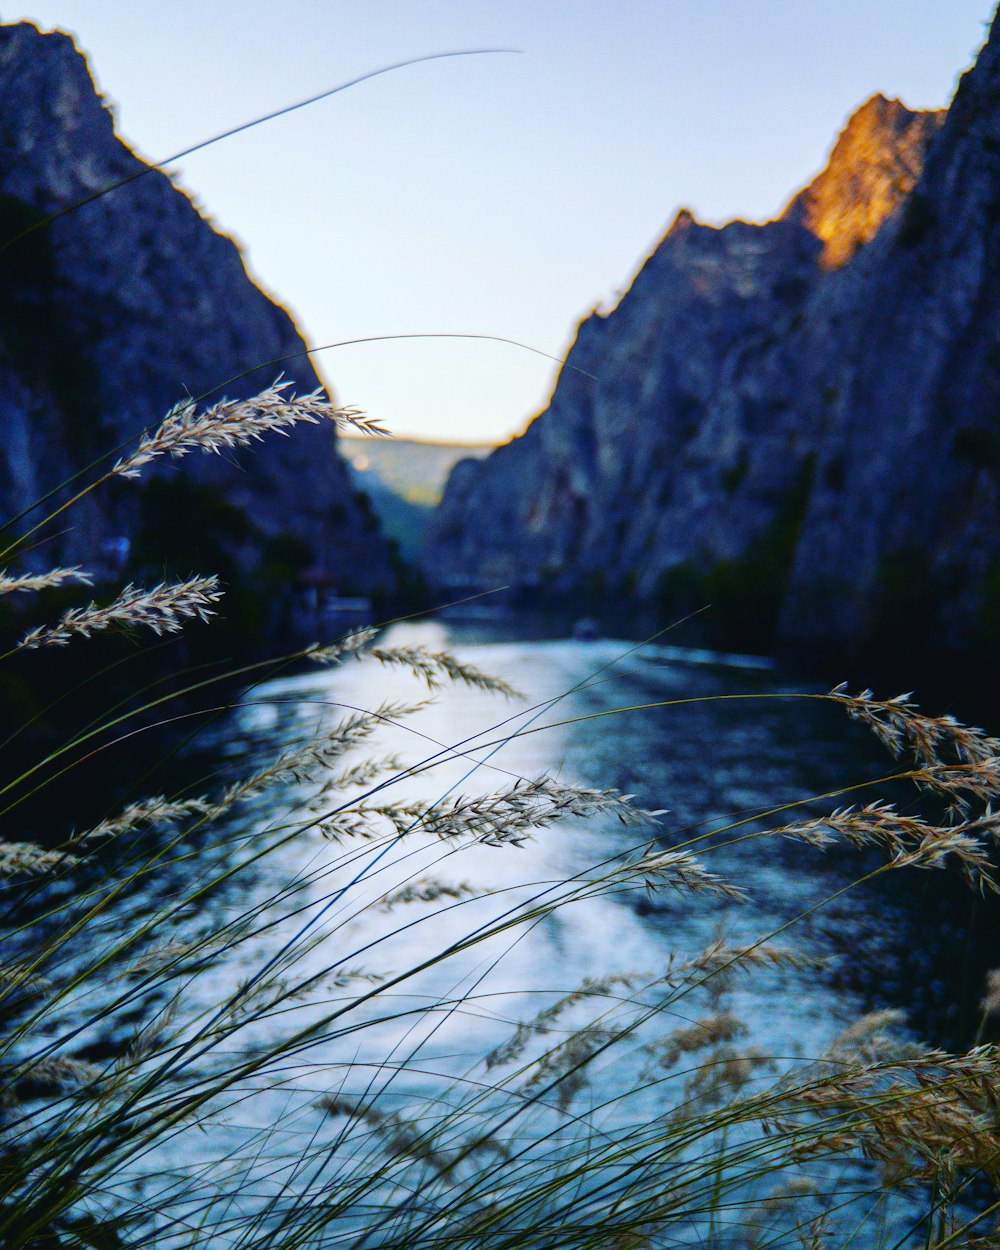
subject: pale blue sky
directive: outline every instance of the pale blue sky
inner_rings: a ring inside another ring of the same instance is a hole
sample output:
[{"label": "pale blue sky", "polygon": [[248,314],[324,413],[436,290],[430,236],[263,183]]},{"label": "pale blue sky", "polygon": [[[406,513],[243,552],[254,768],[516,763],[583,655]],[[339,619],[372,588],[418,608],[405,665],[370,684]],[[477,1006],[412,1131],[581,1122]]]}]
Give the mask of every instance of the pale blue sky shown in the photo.
[{"label": "pale blue sky", "polygon": [[[877,90],[923,108],[944,106],[984,38],[994,0],[281,0],[25,0],[0,6],[0,16],[73,31],[116,110],[120,133],[147,158],[161,160],[209,135],[390,62],[431,52],[488,47],[518,48],[519,54],[453,59],[403,69],[191,156],[179,166],[180,182],[245,249],[253,274],[288,306],[313,345],[368,335],[438,331],[486,333],[517,339],[557,356],[565,351],[579,317],[615,298],[682,204],[703,220],[768,219],[821,166],[839,126],[856,106]],[[361,346],[323,353],[316,362],[341,399],[378,416],[399,434],[471,440],[508,438],[545,404],[557,366],[510,346],[424,341]]]}]

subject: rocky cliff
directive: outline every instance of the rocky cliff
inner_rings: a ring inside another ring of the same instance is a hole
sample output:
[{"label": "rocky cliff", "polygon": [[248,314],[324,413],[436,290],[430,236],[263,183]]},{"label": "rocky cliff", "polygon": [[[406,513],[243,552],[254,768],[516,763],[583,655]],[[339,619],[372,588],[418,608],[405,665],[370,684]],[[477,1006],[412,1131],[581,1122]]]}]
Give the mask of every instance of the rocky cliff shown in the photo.
[{"label": "rocky cliff", "polygon": [[709,630],[727,644],[765,650],[776,644],[811,655],[851,654],[903,643],[974,649],[1000,621],[998,257],[1000,253],[1000,30],[995,19],[992,39],[961,84],[948,115],[909,112],[900,102],[875,97],[853,115],[832,151],[828,167],[773,223],[710,228],[681,212],[613,312],[584,320],[546,411],[522,435],[480,464],[457,465],[434,524],[426,556],[427,571],[438,583],[512,584],[554,595],[570,592],[654,602],[671,615],[710,603]]},{"label": "rocky cliff", "polygon": [[[249,279],[239,252],[161,172],[145,166],[115,134],[112,115],[95,91],[85,60],[68,36],[21,23],[0,26],[0,246],[0,331],[0,515],[17,515],[64,482],[98,456],[133,438],[186,395],[245,396],[259,391],[283,371],[301,393],[320,384],[307,358],[263,364],[305,349],[293,322]],[[350,590],[388,589],[394,580],[389,554],[364,499],[353,489],[330,429],[303,425],[289,438],[273,438],[250,455],[188,458],[180,469],[158,466],[150,481],[90,497],[32,558],[39,563],[120,561],[128,545],[135,561],[202,568],[217,561],[245,572],[266,566],[287,578],[304,569]],[[63,211],[138,173],[144,175],[70,212]]]}]

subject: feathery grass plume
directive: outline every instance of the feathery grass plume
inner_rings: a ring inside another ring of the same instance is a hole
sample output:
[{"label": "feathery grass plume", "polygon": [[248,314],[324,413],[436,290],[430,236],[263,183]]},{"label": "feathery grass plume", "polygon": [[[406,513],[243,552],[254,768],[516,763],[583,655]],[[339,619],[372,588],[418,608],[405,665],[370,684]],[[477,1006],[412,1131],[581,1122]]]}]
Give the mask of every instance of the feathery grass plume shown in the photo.
[{"label": "feathery grass plume", "polygon": [[460,900],[470,898],[481,897],[484,892],[481,888],[464,883],[453,884],[429,879],[420,879],[387,894],[380,900],[378,905],[382,910],[391,911],[394,906],[416,902],[435,902],[443,899]]},{"label": "feathery grass plume", "polygon": [[164,454],[177,460],[193,452],[219,453],[224,449],[248,444],[272,432],[286,435],[290,427],[300,423],[317,424],[327,421],[374,436],[388,434],[378,421],[351,407],[338,407],[329,400],[321,387],[303,397],[285,393],[293,383],[279,379],[253,398],[242,400],[222,400],[199,412],[194,401],[182,401],[172,408],[155,431],[143,435],[138,446],[132,453],[116,462],[109,475],[136,479],[145,465]]},{"label": "feathery grass plume", "polygon": [[53,982],[47,977],[29,971],[22,963],[10,963],[5,965],[0,965],[0,998],[5,997],[11,992],[19,990],[26,994],[38,994],[52,990]]},{"label": "feathery grass plume", "polygon": [[316,663],[333,665],[350,656],[358,659],[371,658],[383,666],[402,668],[425,682],[429,690],[436,692],[449,683],[458,682],[472,688],[510,698],[524,697],[513,686],[501,679],[462,662],[448,652],[431,650],[423,646],[391,648],[373,646],[378,630],[367,628],[355,632],[339,642],[321,646],[315,644],[305,650],[305,657]]},{"label": "feathery grass plume", "polygon": [[438,691],[447,683],[459,682],[469,687],[511,698],[523,697],[514,687],[501,679],[481,671],[470,665],[462,663],[449,653],[442,651],[434,652],[425,647],[416,646],[405,648],[391,648],[373,647],[365,653],[383,665],[401,667],[423,680],[431,691]]},{"label": "feathery grass plume", "polygon": [[143,827],[149,828],[166,826],[192,815],[205,815],[212,806],[206,797],[170,801],[164,794],[130,803],[116,816],[108,818],[87,830],[71,835],[71,843],[84,844],[116,836]]},{"label": "feathery grass plume", "polygon": [[691,1071],[685,1082],[685,1101],[684,1114],[688,1116],[702,1114],[714,1107],[732,1105],[736,1097],[749,1085],[778,1071],[778,1065],[771,1055],[751,1050],[740,1050],[721,1042],[715,1044],[708,1057]]},{"label": "feathery grass plume", "polygon": [[69,581],[93,586],[93,578],[78,565],[64,568],[55,568],[41,574],[28,574],[22,575],[10,574],[5,570],[0,571],[0,595],[17,592],[34,592],[60,586]]},{"label": "feathery grass plume", "polygon": [[987,763],[1000,757],[1000,740],[987,734],[981,729],[964,725],[951,715],[931,717],[919,712],[910,692],[883,700],[876,699],[869,688],[853,696],[847,693],[847,683],[842,683],[831,691],[828,697],[846,708],[849,715],[867,726],[897,759],[908,749],[920,763],[929,767],[949,762],[942,753],[950,754],[958,762],[969,764]]},{"label": "feathery grass plume", "polygon": [[[639,858],[617,866],[603,876],[602,881],[608,885],[616,881],[634,882],[640,879],[647,890],[654,892],[664,886],[715,895],[744,903],[749,896],[742,888],[733,885],[706,869],[698,858],[685,851],[650,848]],[[645,813],[649,818],[655,820],[657,813]]]},{"label": "feathery grass plume", "polygon": [[941,868],[948,856],[953,856],[969,882],[981,891],[1000,892],[986,837],[995,840],[1000,826],[1000,813],[987,812],[981,816],[945,826],[936,826],[921,818],[900,813],[893,804],[877,800],[859,808],[850,807],[836,810],[828,816],[788,824],[769,832],[823,849],[841,839],[855,847],[880,846],[889,853],[892,867]]},{"label": "feathery grass plume", "polygon": [[379,727],[396,722],[422,709],[427,703],[384,702],[372,711],[355,712],[341,719],[333,728],[300,745],[283,751],[274,760],[249,776],[231,784],[217,801],[209,806],[205,814],[207,820],[214,820],[236,805],[273,787],[293,782],[302,784],[314,781],[346,753],[365,743]]},{"label": "feathery grass plume", "polygon": [[826,1053],[828,1058],[855,1062],[874,1063],[886,1060],[896,1060],[920,1053],[919,1049],[900,1037],[898,1030],[905,1025],[906,1018],[905,1013],[898,1009],[881,1009],[861,1016],[834,1038]]},{"label": "feathery grass plume", "polygon": [[457,795],[436,804],[420,805],[360,805],[341,814],[330,824],[334,832],[342,816],[348,821],[357,816],[382,816],[401,834],[419,829],[443,840],[466,838],[491,846],[520,845],[530,836],[530,831],[571,817],[582,818],[610,814],[630,828],[657,822],[655,815],[631,804],[631,796],[610,789],[605,791],[562,784],[545,775],[529,780],[520,779],[506,790],[476,798]]},{"label": "feathery grass plume", "polygon": [[10,842],[0,841],[0,878],[24,875],[39,875],[72,865],[79,862],[75,856],[59,851],[50,851],[30,842]]},{"label": "feathery grass plume", "polygon": [[123,976],[139,976],[158,971],[180,962],[185,956],[203,949],[203,944],[196,939],[189,941],[165,941],[144,952],[123,969]]},{"label": "feathery grass plume", "polygon": [[755,969],[780,970],[784,969],[813,970],[821,963],[817,958],[784,946],[777,946],[767,942],[760,942],[750,946],[732,946],[717,938],[702,951],[691,957],[683,958],[671,953],[665,971],[660,979],[665,984],[676,986],[685,985],[697,979],[698,983],[710,978],[717,979],[716,983],[727,987],[731,974],[736,971],[749,972]]},{"label": "feathery grass plume", "polygon": [[238,983],[231,1002],[227,1004],[218,1027],[220,1032],[228,1034],[234,1021],[238,1026],[255,1018],[262,1018],[273,1014],[278,1007],[297,998],[301,1000],[304,994],[299,984],[284,977],[274,976],[256,980],[252,977],[244,978]]},{"label": "feathery grass plume", "polygon": [[315,808],[325,801],[327,795],[340,791],[368,787],[388,774],[395,774],[404,771],[400,757],[393,755],[380,758],[365,759],[343,769],[324,783],[321,793],[310,805]]},{"label": "feathery grass plume", "polygon": [[115,627],[125,629],[136,627],[150,628],[158,635],[181,631],[184,621],[194,617],[206,622],[215,612],[211,605],[221,599],[222,593],[217,578],[213,575],[206,577],[193,577],[181,583],[161,583],[147,591],[128,584],[110,604],[101,607],[92,601],[87,607],[69,609],[55,626],[39,626],[26,634],[16,649],[33,649],[48,645],[65,646],[76,636],[88,637],[93,633]]},{"label": "feathery grass plume", "polygon": [[986,971],[986,992],[980,1004],[984,1016],[988,1018],[1000,1014],[1000,968],[996,968]]},{"label": "feathery grass plume", "polygon": [[782,1096],[772,1101],[777,1119],[768,1124],[768,1131],[783,1133],[790,1137],[792,1160],[857,1153],[878,1168],[883,1185],[894,1188],[917,1182],[953,1183],[962,1172],[982,1173],[995,1184],[1000,1177],[1000,1137],[995,1116],[1000,1100],[996,1051],[989,1047],[977,1047],[964,1056],[917,1048],[904,1048],[901,1057],[851,1063],[830,1052],[836,1067],[826,1076],[806,1084],[790,1085]]},{"label": "feathery grass plume", "polygon": [[171,1030],[175,1028],[181,1005],[180,998],[175,996],[166,1006],[159,1010],[153,1019],[133,1032],[132,1036],[113,1066],[109,1075],[112,1082],[122,1080],[147,1059],[159,1053],[172,1038]]},{"label": "feathery grass plume", "polygon": [[985,804],[986,808],[980,819],[997,819],[993,807],[1000,798],[1000,756],[968,763],[954,764],[942,763],[922,767],[908,775],[921,787],[946,797],[949,801],[949,817],[957,823],[965,821],[973,808],[973,800]]},{"label": "feathery grass plume", "polygon": [[821,1212],[806,1222],[796,1225],[796,1231],[799,1235],[801,1250],[828,1250],[830,1243],[830,1238],[833,1234],[830,1215],[825,1212]]},{"label": "feathery grass plume", "polygon": [[76,1090],[97,1084],[102,1076],[102,1068],[88,1061],[70,1057],[47,1056],[15,1066],[2,1076],[5,1089],[22,1098],[46,1094],[58,1094],[68,1090]]},{"label": "feathery grass plume", "polygon": [[334,643],[322,644],[315,642],[308,645],[303,652],[303,657],[315,663],[325,665],[336,664],[346,657],[354,655],[361,656],[372,645],[378,634],[377,628],[367,626],[352,631]]},{"label": "feathery grass plume", "polygon": [[684,1028],[676,1030],[660,1041],[646,1045],[645,1049],[655,1055],[660,1065],[666,1068],[673,1067],[681,1057],[747,1036],[747,1026],[730,1011],[719,1011],[703,1018]]},{"label": "feathery grass plume", "polygon": [[378,985],[386,980],[388,974],[373,972],[357,967],[346,967],[337,969],[328,975],[315,976],[302,980],[276,973],[263,979],[245,978],[239,982],[231,1001],[226,1004],[217,1031],[224,1035],[248,1022],[271,1016],[278,1008],[304,1003],[320,991],[343,990],[354,984]]},{"label": "feathery grass plume", "polygon": [[342,968],[320,981],[321,986],[328,989],[343,989],[354,983],[361,983],[371,985],[380,984],[386,980],[388,974],[374,972],[361,968]]},{"label": "feathery grass plume", "polygon": [[24,965],[16,962],[0,966],[0,993],[3,993],[3,985],[22,986],[39,990],[47,990],[52,988],[52,982],[49,978],[28,971]]},{"label": "feathery grass plume", "polygon": [[208,930],[197,936],[187,940],[167,939],[154,943],[130,961],[122,970],[121,975],[128,977],[136,977],[160,972],[166,969],[173,971],[190,966],[186,961],[188,956],[194,956],[197,963],[211,960],[216,954],[227,949],[233,945],[247,926],[234,925],[218,931]]},{"label": "feathery grass plume", "polygon": [[317,1101],[316,1106],[330,1116],[347,1116],[353,1121],[367,1124],[378,1138],[389,1155],[410,1157],[427,1166],[440,1175],[446,1175],[453,1167],[453,1156],[446,1156],[434,1147],[434,1135],[428,1130],[420,1130],[397,1113],[383,1113],[359,1100],[340,1095],[325,1095]]},{"label": "feathery grass plume", "polygon": [[[869,689],[853,696],[846,693],[846,684],[839,685],[827,696],[845,707],[851,717],[867,725],[896,758],[910,751],[918,766],[905,775],[921,787],[948,799],[947,820],[959,829],[960,836],[952,848],[967,874],[981,888],[995,888],[989,873],[967,859],[978,856],[977,848],[969,846],[961,837],[986,834],[996,840],[999,822],[992,808],[1000,799],[1000,740],[975,727],[966,726],[952,716],[930,717],[919,712],[908,693],[885,700],[876,700]],[[930,844],[926,844],[918,866],[929,866],[934,862]],[[970,822],[974,802],[985,805],[985,811]]]},{"label": "feathery grass plume", "polygon": [[519,1023],[511,1037],[489,1052],[483,1061],[487,1070],[510,1063],[521,1056],[529,1043],[534,1037],[547,1034],[559,1018],[572,1008],[587,1000],[610,995],[617,988],[631,989],[639,974],[617,973],[598,978],[585,978],[578,987],[535,1015],[530,1021]]},{"label": "feathery grass plume", "polygon": [[425,809],[423,806],[400,804],[392,805],[363,803],[338,811],[331,817],[317,820],[315,827],[323,838],[339,845],[345,842],[355,840],[368,841],[379,840],[388,836],[397,837],[412,830]]},{"label": "feathery grass plume", "polygon": [[795,1176],[787,1179],[763,1200],[762,1206],[779,1208],[790,1199],[815,1196],[819,1191],[819,1185],[814,1179],[802,1176]]},{"label": "feathery grass plume", "polygon": [[614,1029],[595,1024],[587,1024],[541,1057],[533,1066],[522,1088],[530,1091],[542,1085],[555,1084],[556,1103],[560,1110],[566,1110],[575,1097],[585,1088],[588,1082],[587,1066],[599,1054],[609,1049],[618,1040],[628,1035],[629,1029]]},{"label": "feathery grass plume", "polygon": [[325,836],[333,840],[356,836],[380,836],[373,820],[383,820],[398,836],[420,830],[444,840],[466,838],[492,846],[521,845],[532,831],[570,816],[581,817],[611,811],[624,822],[635,825],[653,817],[629,804],[630,797],[611,790],[603,792],[580,787],[565,786],[546,776],[531,780],[520,779],[505,791],[475,798],[459,795],[434,803],[379,804],[364,802],[345,809],[320,825]]}]

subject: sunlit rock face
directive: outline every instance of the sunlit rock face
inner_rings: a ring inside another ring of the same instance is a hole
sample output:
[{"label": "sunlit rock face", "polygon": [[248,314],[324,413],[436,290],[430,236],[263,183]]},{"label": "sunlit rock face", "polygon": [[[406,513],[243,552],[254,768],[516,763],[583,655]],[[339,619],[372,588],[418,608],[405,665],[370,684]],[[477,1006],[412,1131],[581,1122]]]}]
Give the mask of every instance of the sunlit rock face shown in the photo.
[{"label": "sunlit rock face", "polygon": [[[247,274],[239,251],[164,174],[145,166],[115,134],[112,115],[95,91],[85,60],[68,37],[23,23],[0,26],[0,245],[0,376],[0,513],[15,514],[95,459],[157,422],[174,403],[188,396],[237,397],[255,394],[283,372],[301,393],[320,385],[313,368],[302,354],[305,345],[286,312],[259,289]],[[391,584],[389,555],[367,508],[356,499],[330,429],[303,425],[289,438],[274,437],[251,454],[189,458],[178,468],[157,465],[156,525],[169,524],[172,513],[192,527],[191,510],[204,506],[206,526],[239,567],[254,568],[276,542],[337,584],[365,590]],[[110,545],[140,538],[147,487],[142,484],[93,496],[71,514],[71,528],[53,538],[36,559],[91,562]],[[119,181],[119,188],[80,207],[74,206]]]},{"label": "sunlit rock face", "polygon": [[426,556],[427,570],[437,581],[524,586],[656,603],[670,616],[712,603],[707,629],[726,644],[766,650],[778,645],[823,659],[892,644],[901,615],[911,617],[911,643],[970,649],[1000,614],[1000,529],[995,522],[999,455],[997,294],[1000,37],[997,32],[964,80],[946,119],[876,97],[854,114],[834,148],[827,169],[773,223],[712,229],[681,213],[613,312],[584,320],[546,411],[516,440],[481,463],[457,466],[435,521]]},{"label": "sunlit rock face", "polygon": [[911,193],[922,171],[928,145],[945,118],[945,111],[913,113],[900,102],[876,95],[853,114],[837,141],[824,171],[789,204],[782,217],[803,225],[825,244],[819,259],[825,268],[836,269],[850,260],[860,246],[872,240],[903,199]]}]

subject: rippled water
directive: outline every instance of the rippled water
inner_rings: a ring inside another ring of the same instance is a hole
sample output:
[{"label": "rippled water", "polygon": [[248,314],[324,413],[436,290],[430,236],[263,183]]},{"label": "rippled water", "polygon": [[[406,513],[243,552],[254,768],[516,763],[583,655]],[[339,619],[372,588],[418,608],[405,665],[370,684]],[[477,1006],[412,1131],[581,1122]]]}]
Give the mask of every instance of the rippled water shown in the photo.
[{"label": "rippled water", "polygon": [[[820,852],[784,841],[712,833],[742,819],[878,776],[886,761],[838,709],[813,700],[770,696],[809,691],[751,660],[613,640],[503,639],[498,624],[401,623],[388,632],[385,645],[451,647],[463,659],[512,683],[528,697],[509,704],[471,688],[452,688],[379,739],[377,753],[398,753],[410,765],[441,757],[383,797],[434,800],[449,792],[486,793],[545,772],[574,785],[620,789],[645,808],[665,809],[657,834],[669,846],[699,837],[707,868],[748,891],[748,904],[724,903],[685,892],[628,890],[586,899],[464,952],[397,988],[353,1014],[372,1027],[316,1039],[283,1086],[258,1092],[230,1117],[224,1131],[234,1153],[254,1148],[283,1116],[307,1120],[318,1094],[383,1095],[393,1107],[441,1088],[441,1078],[470,1087],[483,1079],[483,1058],[521,1022],[588,979],[628,973],[636,985],[661,974],[672,957],[693,956],[717,940],[741,946],[780,933],[782,944],[826,958],[825,964],[736,979],[724,1004],[748,1029],[741,1046],[783,1059],[819,1054],[838,1032],[872,1007],[901,1006],[915,1034],[933,1043],[955,1041],[996,952],[968,942],[969,903],[962,892],[924,876],[868,893],[841,893],[866,867],[855,854]],[[336,846],[311,827],[238,876],[202,908],[192,907],[156,940],[188,937],[273,899],[260,932],[184,987],[184,1010],[208,1018],[234,989],[293,943],[314,943],[296,971],[392,976],[501,914],[511,913],[650,838],[606,820],[556,824],[519,847],[450,847],[422,836],[405,839],[387,852]],[[371,708],[384,699],[409,701],[425,694],[416,680],[368,661],[289,677],[256,688],[188,754],[189,770],[236,778],[350,708]],[[256,834],[242,841],[205,842],[197,854],[129,894],[104,927],[109,940],[201,873],[247,855]],[[636,1085],[648,1051],[626,1061],[612,1053],[597,1060],[577,1106],[593,1107]],[[486,901],[411,902],[386,909],[379,900],[414,878],[490,891]],[[134,1022],[120,1016],[85,1028],[75,1042],[82,1057],[114,1056]],[[293,788],[254,808],[252,820],[260,831],[301,817],[306,791]],[[186,1166],[218,1149],[188,1132],[158,1157],[157,1167]],[[325,976],[322,993],[294,1005],[296,1026],[320,1020],[343,989]],[[48,1023],[53,1037],[93,1015],[93,994]],[[693,1001],[655,1021],[661,1033],[690,1022],[705,1006]],[[651,1113],[633,1100],[605,1117]],[[251,1047],[268,1025],[251,1025],[244,1032]],[[829,799],[806,808],[816,814],[837,804]],[[449,1006],[427,1014],[428,997]],[[88,952],[70,950],[66,959],[84,962]]]}]

